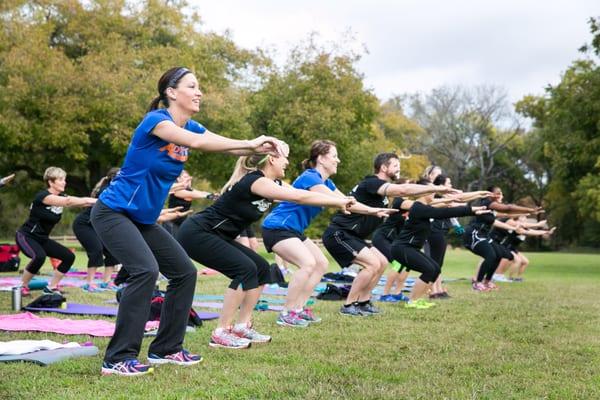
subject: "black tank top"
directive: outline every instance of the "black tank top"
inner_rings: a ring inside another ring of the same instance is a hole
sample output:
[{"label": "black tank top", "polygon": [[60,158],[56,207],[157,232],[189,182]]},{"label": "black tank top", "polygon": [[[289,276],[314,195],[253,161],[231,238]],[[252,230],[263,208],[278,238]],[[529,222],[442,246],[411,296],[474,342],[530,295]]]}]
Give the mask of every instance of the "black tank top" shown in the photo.
[{"label": "black tank top", "polygon": [[[213,204],[204,210],[190,217],[192,221],[196,223],[204,230],[213,232],[228,240],[233,240],[244,230],[254,222],[258,221],[269,208],[273,202],[251,192],[251,187],[254,182],[265,175],[260,171],[255,171],[246,175],[226,192]],[[276,180],[276,183],[281,185],[281,181]]]}]

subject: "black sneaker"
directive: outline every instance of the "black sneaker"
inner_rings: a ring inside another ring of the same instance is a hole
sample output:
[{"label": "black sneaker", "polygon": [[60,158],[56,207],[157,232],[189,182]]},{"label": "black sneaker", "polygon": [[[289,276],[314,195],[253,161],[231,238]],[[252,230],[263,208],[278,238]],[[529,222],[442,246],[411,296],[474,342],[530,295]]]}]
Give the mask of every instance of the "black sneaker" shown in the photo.
[{"label": "black sneaker", "polygon": [[63,293],[57,288],[51,288],[48,286],[47,286],[43,288],[43,294],[57,294],[62,295]]}]

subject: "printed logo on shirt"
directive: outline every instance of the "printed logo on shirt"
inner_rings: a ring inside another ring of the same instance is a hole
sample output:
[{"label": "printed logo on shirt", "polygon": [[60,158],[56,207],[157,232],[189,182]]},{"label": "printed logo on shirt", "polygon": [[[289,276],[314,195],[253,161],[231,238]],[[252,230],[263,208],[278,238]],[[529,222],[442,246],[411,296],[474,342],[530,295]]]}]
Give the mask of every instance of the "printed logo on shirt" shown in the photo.
[{"label": "printed logo on shirt", "polygon": [[253,201],[251,204],[255,205],[260,212],[265,212],[269,208],[271,204],[268,200],[264,199],[260,199],[262,200]]},{"label": "printed logo on shirt", "polygon": [[63,210],[63,207],[55,206],[49,206],[45,208],[53,213],[58,215],[62,214]]},{"label": "printed logo on shirt", "polygon": [[171,143],[167,145],[160,148],[159,151],[163,152],[166,151],[168,156],[172,158],[181,162],[187,161],[188,157],[188,147],[178,145]]}]

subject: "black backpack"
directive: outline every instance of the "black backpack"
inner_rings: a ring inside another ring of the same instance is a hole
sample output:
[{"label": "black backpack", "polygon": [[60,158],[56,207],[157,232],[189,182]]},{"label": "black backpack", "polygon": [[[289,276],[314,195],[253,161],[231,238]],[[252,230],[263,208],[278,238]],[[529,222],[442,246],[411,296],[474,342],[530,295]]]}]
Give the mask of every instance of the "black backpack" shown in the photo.
[{"label": "black backpack", "polygon": [[38,297],[26,306],[28,308],[60,308],[63,303],[67,301],[65,297],[58,293],[54,293],[50,294],[44,294]]},{"label": "black backpack", "polygon": [[317,295],[317,299],[322,300],[341,300],[346,299],[350,291],[351,286],[347,285],[339,286],[332,284],[327,284],[325,291]]}]

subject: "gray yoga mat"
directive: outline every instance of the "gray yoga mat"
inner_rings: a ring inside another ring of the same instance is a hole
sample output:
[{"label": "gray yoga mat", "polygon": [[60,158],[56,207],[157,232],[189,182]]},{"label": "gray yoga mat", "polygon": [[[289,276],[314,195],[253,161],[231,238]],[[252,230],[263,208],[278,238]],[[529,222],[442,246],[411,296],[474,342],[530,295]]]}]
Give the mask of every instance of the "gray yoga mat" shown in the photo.
[{"label": "gray yoga mat", "polygon": [[99,353],[99,349],[95,346],[81,346],[83,347],[71,348],[63,348],[52,350],[42,350],[30,353],[18,355],[12,355],[0,356],[0,362],[31,362],[39,365],[44,366],[71,358],[74,358],[88,356],[94,356]]}]

